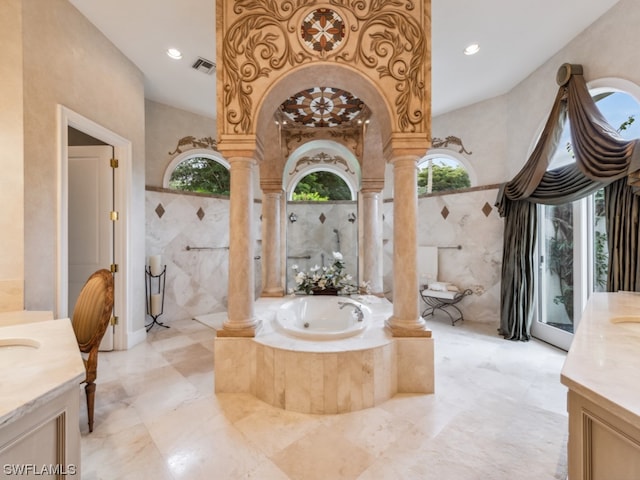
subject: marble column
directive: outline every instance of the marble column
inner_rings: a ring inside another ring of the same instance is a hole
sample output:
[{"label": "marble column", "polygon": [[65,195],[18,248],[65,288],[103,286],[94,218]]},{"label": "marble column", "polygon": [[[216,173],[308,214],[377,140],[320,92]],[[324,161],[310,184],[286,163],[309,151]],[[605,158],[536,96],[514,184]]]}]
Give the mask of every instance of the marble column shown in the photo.
[{"label": "marble column", "polygon": [[383,240],[382,235],[382,221],[380,205],[381,197],[381,193],[380,189],[372,189],[364,185],[361,191],[363,206],[362,234],[363,250],[363,269],[362,280],[368,282],[371,294],[379,296],[383,296],[383,280],[382,257]]},{"label": "marble column", "polygon": [[394,180],[394,188],[393,267],[393,314],[386,322],[394,337],[431,337],[431,331],[426,328],[424,319],[420,317],[419,302],[419,284],[417,264],[417,157],[413,155],[397,156],[392,160]]},{"label": "marble column", "polygon": [[281,253],[281,212],[282,188],[276,191],[263,189],[262,218],[262,226],[263,230],[262,241],[262,260],[263,276],[264,280],[263,284],[262,296],[267,297],[280,297],[284,295],[284,289],[282,283],[280,251]]},{"label": "marble column", "polygon": [[254,159],[243,157],[231,157],[229,161],[230,165],[230,228],[228,299],[228,317],[223,325],[223,329],[217,332],[217,336],[238,337],[254,337],[259,325],[254,315],[254,291],[255,279],[253,217],[253,177]]}]

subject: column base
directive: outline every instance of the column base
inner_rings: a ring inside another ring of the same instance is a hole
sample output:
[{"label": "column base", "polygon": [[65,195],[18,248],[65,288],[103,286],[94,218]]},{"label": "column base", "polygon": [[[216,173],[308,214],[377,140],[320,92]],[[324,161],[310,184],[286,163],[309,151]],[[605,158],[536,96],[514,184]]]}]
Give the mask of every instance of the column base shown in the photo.
[{"label": "column base", "polygon": [[379,298],[386,298],[384,292],[371,292],[368,294]]},{"label": "column base", "polygon": [[226,324],[223,325],[223,329],[216,331],[216,337],[255,337],[261,326],[263,322],[257,321],[250,325],[239,328],[233,327],[229,328]]},{"label": "column base", "polygon": [[278,288],[270,288],[264,289],[261,293],[261,297],[281,297],[285,296],[284,289],[280,287]]},{"label": "column base", "polygon": [[406,326],[399,326],[393,324],[393,316],[385,322],[385,326],[391,333],[393,337],[424,337],[428,338],[432,336],[432,331],[427,328],[425,324],[418,324],[415,328],[411,328]]}]

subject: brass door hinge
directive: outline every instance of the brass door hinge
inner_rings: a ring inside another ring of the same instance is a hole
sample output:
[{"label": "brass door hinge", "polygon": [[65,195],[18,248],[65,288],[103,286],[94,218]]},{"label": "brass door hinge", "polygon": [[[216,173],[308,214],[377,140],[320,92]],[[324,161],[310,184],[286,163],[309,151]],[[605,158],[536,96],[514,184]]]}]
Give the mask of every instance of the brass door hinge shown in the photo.
[{"label": "brass door hinge", "polygon": [[119,164],[118,159],[113,158],[110,160],[110,164],[111,168],[118,168]]},{"label": "brass door hinge", "polygon": [[110,325],[113,326],[118,325],[118,320],[120,319],[116,316],[112,316],[110,321]]},{"label": "brass door hinge", "polygon": [[119,219],[119,215],[118,211],[111,211],[109,215],[110,215],[110,220],[112,221],[116,221]]},{"label": "brass door hinge", "polygon": [[111,263],[110,268],[111,273],[115,273],[118,272],[118,264],[112,264]]}]

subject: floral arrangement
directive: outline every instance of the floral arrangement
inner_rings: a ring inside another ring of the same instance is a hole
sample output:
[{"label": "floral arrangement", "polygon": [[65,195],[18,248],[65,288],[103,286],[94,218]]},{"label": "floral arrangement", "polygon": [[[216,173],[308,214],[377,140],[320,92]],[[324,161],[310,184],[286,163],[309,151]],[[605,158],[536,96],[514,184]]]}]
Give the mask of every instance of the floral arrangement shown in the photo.
[{"label": "floral arrangement", "polygon": [[320,291],[334,290],[338,293],[348,294],[358,292],[358,287],[352,283],[353,277],[344,271],[344,266],[343,255],[339,252],[333,252],[333,263],[327,267],[320,267],[316,264],[309,272],[299,271],[298,264],[291,267],[295,274],[296,287],[295,292],[309,294]]}]

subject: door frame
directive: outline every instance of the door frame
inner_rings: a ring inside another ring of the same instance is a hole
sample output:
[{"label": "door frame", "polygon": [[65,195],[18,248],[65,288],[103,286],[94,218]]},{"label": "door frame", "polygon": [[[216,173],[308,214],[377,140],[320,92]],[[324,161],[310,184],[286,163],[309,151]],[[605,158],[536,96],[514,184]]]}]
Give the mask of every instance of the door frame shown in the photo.
[{"label": "door frame", "polygon": [[115,199],[119,214],[119,219],[116,224],[115,239],[115,257],[118,265],[114,293],[116,311],[113,313],[119,318],[114,333],[114,350],[124,350],[136,342],[128,337],[135,332],[130,332],[132,315],[131,301],[132,295],[132,278],[130,257],[131,245],[129,220],[131,209],[132,187],[132,142],[62,105],[58,105],[59,152],[58,161],[58,181],[59,189],[57,201],[57,270],[55,318],[69,318],[68,304],[68,127],[72,127],[114,147],[115,158],[120,162],[115,172],[115,180],[116,186]]}]

